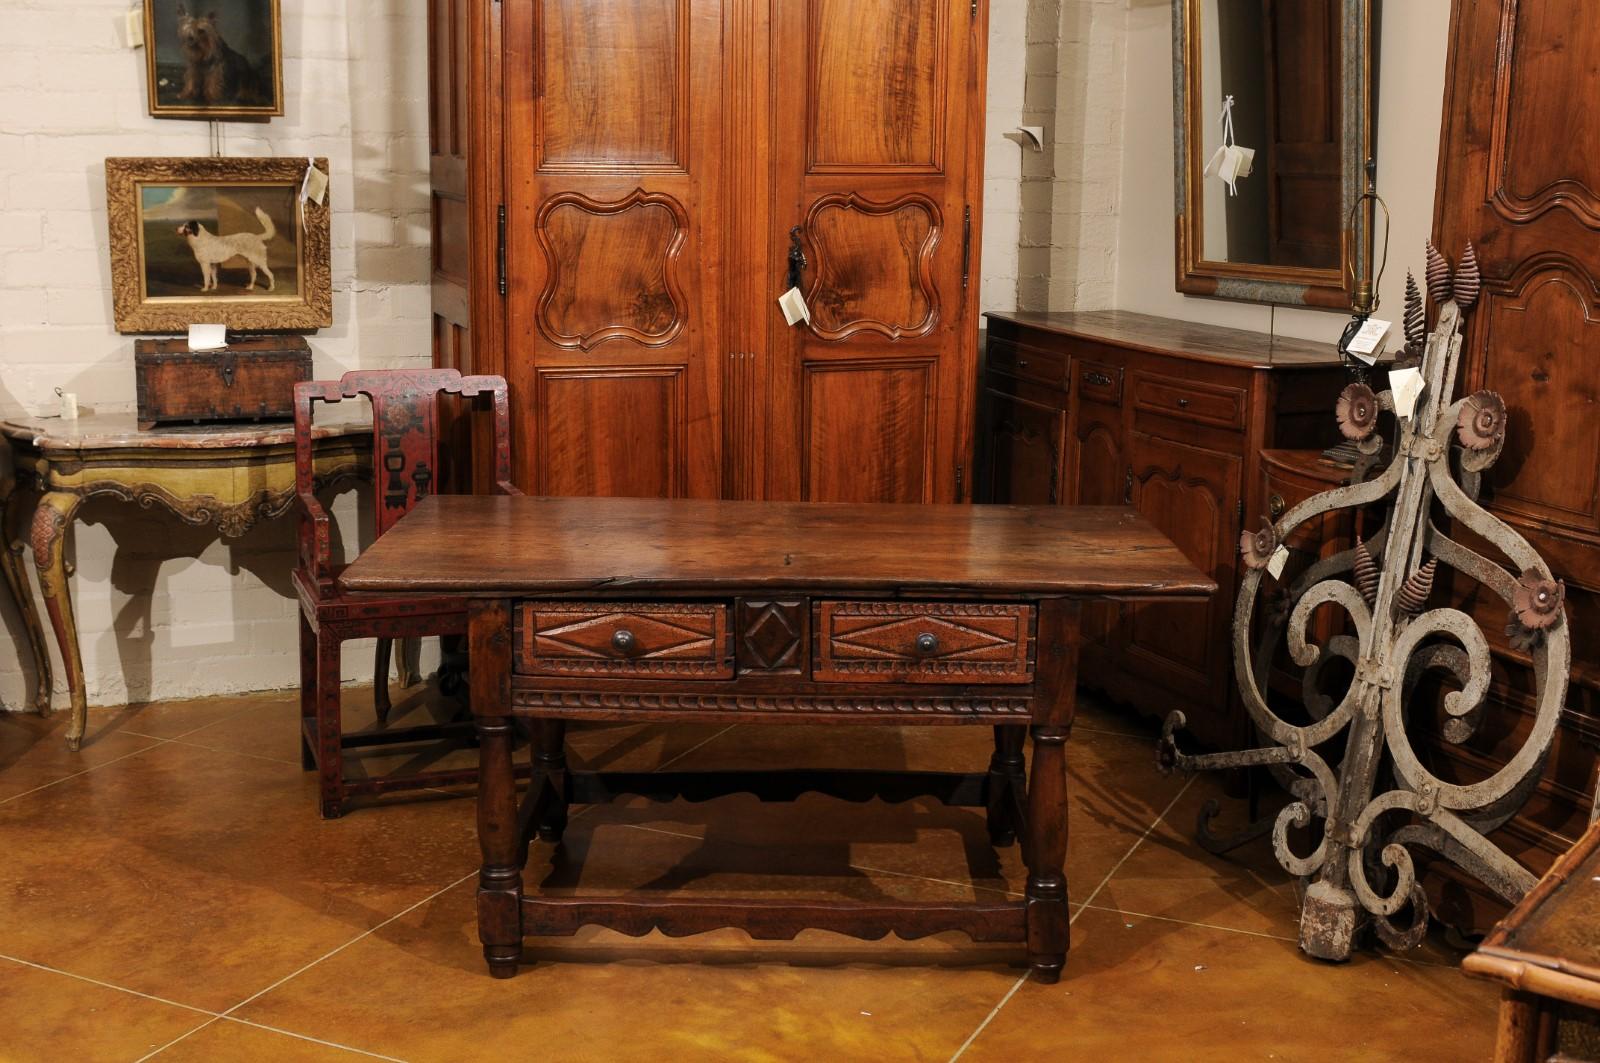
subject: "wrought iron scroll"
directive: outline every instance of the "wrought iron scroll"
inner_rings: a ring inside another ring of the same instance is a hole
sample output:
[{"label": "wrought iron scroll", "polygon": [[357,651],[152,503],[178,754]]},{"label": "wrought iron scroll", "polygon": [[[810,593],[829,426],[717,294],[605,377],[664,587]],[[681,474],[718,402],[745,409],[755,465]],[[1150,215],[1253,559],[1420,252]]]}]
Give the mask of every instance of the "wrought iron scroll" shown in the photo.
[{"label": "wrought iron scroll", "polygon": [[[1511,903],[1527,892],[1536,878],[1487,838],[1516,812],[1541,776],[1565,697],[1571,656],[1562,585],[1522,535],[1477,504],[1482,475],[1498,458],[1505,443],[1506,409],[1499,395],[1485,389],[1450,403],[1462,359],[1462,322],[1477,300],[1481,276],[1470,244],[1454,272],[1430,243],[1426,283],[1439,317],[1428,334],[1420,291],[1410,282],[1404,323],[1406,347],[1396,366],[1420,369],[1424,386],[1408,417],[1399,415],[1393,387],[1380,393],[1354,382],[1340,396],[1335,416],[1360,455],[1349,485],[1314,496],[1242,539],[1245,568],[1233,624],[1233,663],[1243,702],[1266,747],[1193,756],[1180,751],[1174,738],[1185,722],[1182,712],[1169,714],[1159,749],[1161,767],[1186,771],[1265,767],[1290,790],[1291,800],[1270,825],[1279,864],[1305,881],[1299,945],[1313,957],[1347,959],[1357,931],[1368,922],[1390,948],[1414,947],[1426,931],[1430,908],[1415,871],[1413,849],[1425,849],[1455,864]],[[1491,649],[1476,621],[1461,609],[1429,605],[1434,584],[1448,568],[1505,603],[1509,643],[1530,657],[1535,686],[1533,724],[1521,748],[1498,771],[1472,784],[1455,783],[1430,772],[1412,742],[1426,721],[1410,712],[1417,684],[1430,669],[1443,672],[1452,688],[1443,698],[1442,739],[1462,744],[1476,732],[1490,683]],[[1352,548],[1319,561],[1266,598],[1256,625],[1257,603],[1274,558],[1296,529],[1333,511],[1374,508],[1386,510],[1385,527]],[[1304,708],[1291,723],[1268,706],[1267,675],[1280,632],[1286,636],[1289,656],[1306,671]],[[1348,616],[1343,633],[1318,646],[1307,635],[1312,613],[1329,604]],[[1354,676],[1337,700],[1319,692],[1316,680],[1328,663],[1343,657]],[[1492,546],[1504,560],[1490,559],[1452,536],[1464,531]],[[1230,844],[1205,830],[1213,809],[1201,816],[1201,844],[1218,851]],[[1383,423],[1392,430],[1393,445],[1385,458]]]}]

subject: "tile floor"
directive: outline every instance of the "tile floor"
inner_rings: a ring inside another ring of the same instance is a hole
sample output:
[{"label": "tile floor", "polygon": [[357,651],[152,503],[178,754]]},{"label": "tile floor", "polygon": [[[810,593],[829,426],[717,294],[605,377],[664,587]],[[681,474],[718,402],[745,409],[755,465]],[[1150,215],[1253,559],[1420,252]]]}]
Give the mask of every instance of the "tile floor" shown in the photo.
[{"label": "tile floor", "polygon": [[[1158,776],[1150,728],[1088,702],[1069,746],[1072,832],[1068,869],[1074,903],[1073,947],[1061,985],[1032,984],[1014,946],[975,946],[959,935],[865,943],[810,930],[793,942],[753,944],[736,930],[685,938],[630,938],[593,928],[574,939],[529,941],[524,971],[513,981],[491,981],[481,963],[472,907],[477,854],[471,801],[439,792],[355,808],[338,822],[316,817],[314,777],[299,770],[294,698],[278,694],[96,711],[83,753],[68,754],[61,740],[65,719],[0,714],[0,1060],[926,1060],[1462,1060],[1488,1057],[1497,993],[1454,969],[1455,956],[1437,942],[1404,959],[1378,952],[1335,967],[1304,959],[1295,948],[1295,891],[1262,841],[1224,860],[1202,854],[1185,835],[1216,782]],[[1024,875],[1016,849],[989,850],[980,812],[925,803],[855,805],[814,796],[787,806],[737,796],[703,804],[634,802],[579,812],[560,851],[537,845],[528,872],[553,890],[601,893],[665,888],[753,896],[951,899],[1020,894]],[[989,732],[982,728],[631,727],[582,729],[572,736],[574,762],[633,770],[779,765],[977,770],[988,760]],[[422,694],[396,706],[396,726],[429,711]]]}]

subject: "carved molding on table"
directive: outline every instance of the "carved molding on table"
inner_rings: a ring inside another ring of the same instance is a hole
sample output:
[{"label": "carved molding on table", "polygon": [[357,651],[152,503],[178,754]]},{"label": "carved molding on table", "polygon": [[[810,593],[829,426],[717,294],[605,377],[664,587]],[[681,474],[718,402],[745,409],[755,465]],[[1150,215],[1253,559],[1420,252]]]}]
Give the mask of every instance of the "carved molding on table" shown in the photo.
[{"label": "carved molding on table", "polygon": [[876,698],[868,696],[807,696],[783,694],[692,694],[620,692],[559,692],[514,690],[511,702],[515,708],[545,711],[563,710],[596,711],[663,710],[761,714],[894,716],[1029,719],[1032,701],[1025,697],[954,697]]}]

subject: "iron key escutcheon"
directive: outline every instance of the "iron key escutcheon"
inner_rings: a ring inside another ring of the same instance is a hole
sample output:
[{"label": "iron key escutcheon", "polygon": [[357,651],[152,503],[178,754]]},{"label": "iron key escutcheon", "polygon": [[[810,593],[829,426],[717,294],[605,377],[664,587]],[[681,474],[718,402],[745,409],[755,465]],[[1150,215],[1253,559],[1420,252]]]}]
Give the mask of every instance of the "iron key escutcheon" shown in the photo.
[{"label": "iron key escutcheon", "polygon": [[637,649],[637,640],[633,633],[625,629],[619,629],[612,635],[611,642],[614,648],[619,652],[626,655],[632,655]]},{"label": "iron key escutcheon", "polygon": [[786,282],[786,289],[799,289],[803,283],[803,273],[808,264],[802,245],[802,228],[796,224],[789,232],[791,243],[787,258],[788,264]]},{"label": "iron key escutcheon", "polygon": [[918,635],[915,640],[915,646],[917,653],[923,656],[928,656],[937,652],[939,648],[939,641],[936,635],[927,631]]}]

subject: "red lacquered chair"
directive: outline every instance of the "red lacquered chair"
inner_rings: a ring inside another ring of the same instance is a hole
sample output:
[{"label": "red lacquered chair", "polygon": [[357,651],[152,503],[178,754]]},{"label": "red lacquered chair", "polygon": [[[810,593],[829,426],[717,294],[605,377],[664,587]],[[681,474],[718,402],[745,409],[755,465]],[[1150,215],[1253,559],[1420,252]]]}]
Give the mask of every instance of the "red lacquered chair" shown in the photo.
[{"label": "red lacquered chair", "polygon": [[[440,396],[455,395],[463,402],[481,395],[493,396],[494,478],[498,493],[520,493],[510,482],[508,395],[505,380],[497,376],[462,376],[454,369],[351,371],[336,382],[306,382],[295,385],[296,486],[302,510],[298,565],[293,577],[301,605],[302,764],[320,772],[320,812],[325,819],[338,817],[351,796],[473,782],[476,768],[346,779],[344,749],[417,742],[470,731],[470,722],[388,729],[388,670],[391,641],[466,634],[466,600],[444,595],[364,595],[343,592],[336,582],[340,569],[331,562],[331,520],[313,493],[312,424],[314,404],[366,397],[370,402],[374,429],[374,493],[376,535],[381,536],[438,486]],[[374,693],[379,725],[370,730],[344,734],[341,710],[341,644],[349,639],[378,638]]]}]

